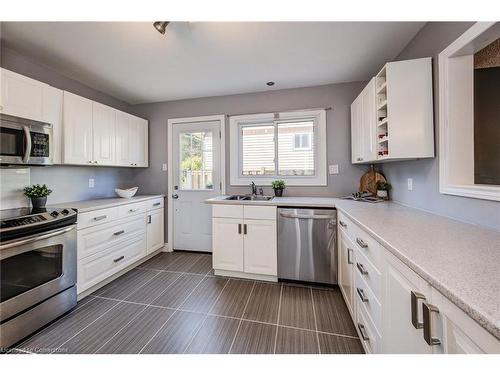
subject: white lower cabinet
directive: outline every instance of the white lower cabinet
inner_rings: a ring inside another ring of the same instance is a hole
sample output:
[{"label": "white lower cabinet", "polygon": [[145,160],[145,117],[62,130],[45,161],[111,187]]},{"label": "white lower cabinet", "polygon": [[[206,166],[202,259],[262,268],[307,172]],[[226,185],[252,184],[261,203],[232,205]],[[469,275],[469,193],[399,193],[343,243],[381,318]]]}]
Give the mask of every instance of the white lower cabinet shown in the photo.
[{"label": "white lower cabinet", "polygon": [[370,236],[339,211],[338,243],[339,275],[339,285],[366,353],[379,353],[394,354],[398,353],[419,354],[463,353],[500,353],[500,341],[488,332],[390,252],[381,246]]},{"label": "white lower cabinet", "polygon": [[97,285],[101,286],[102,282],[124,269],[164,246],[164,217],[163,198],[156,197],[150,200],[123,204],[117,206],[85,212],[78,215],[77,234],[78,269],[77,274],[77,293],[80,294]]},{"label": "white lower cabinet", "polygon": [[217,275],[235,276],[266,280],[277,280],[277,243],[276,220],[276,207],[258,206],[216,205],[213,211],[213,267]]}]

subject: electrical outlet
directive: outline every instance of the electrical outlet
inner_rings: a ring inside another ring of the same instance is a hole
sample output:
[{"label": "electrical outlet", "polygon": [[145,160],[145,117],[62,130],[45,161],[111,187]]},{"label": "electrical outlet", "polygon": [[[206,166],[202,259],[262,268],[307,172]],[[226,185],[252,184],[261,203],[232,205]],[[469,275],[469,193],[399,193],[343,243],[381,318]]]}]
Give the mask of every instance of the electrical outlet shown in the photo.
[{"label": "electrical outlet", "polygon": [[339,165],[335,164],[336,165],[329,165],[329,174],[331,175],[335,174],[339,174]]},{"label": "electrical outlet", "polygon": [[93,178],[89,178],[88,183],[89,188],[94,188],[95,186],[95,182]]},{"label": "electrical outlet", "polygon": [[412,191],[413,189],[413,180],[412,178],[408,178],[407,181],[407,183],[408,191]]},{"label": "electrical outlet", "polygon": [[163,164],[162,165],[162,171],[167,171],[167,164],[165,163]]}]

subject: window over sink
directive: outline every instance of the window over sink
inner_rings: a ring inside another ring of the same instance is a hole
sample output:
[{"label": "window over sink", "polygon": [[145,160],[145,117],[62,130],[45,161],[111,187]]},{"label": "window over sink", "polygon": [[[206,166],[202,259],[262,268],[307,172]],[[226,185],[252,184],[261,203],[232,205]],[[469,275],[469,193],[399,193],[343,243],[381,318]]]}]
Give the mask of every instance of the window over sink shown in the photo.
[{"label": "window over sink", "polygon": [[288,185],[294,186],[309,185],[326,185],[326,113],[323,109],[235,116],[230,117],[230,179],[231,185],[246,185],[253,181],[262,185],[269,185],[273,179],[284,179]]}]

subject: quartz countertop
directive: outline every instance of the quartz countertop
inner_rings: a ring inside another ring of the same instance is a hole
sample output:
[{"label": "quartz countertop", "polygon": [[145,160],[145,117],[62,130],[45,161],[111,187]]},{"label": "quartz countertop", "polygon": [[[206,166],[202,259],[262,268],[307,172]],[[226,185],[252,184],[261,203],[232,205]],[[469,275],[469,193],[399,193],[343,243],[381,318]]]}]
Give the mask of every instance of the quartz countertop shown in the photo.
[{"label": "quartz countertop", "polygon": [[240,204],[286,206],[335,207],[368,233],[388,250],[494,336],[500,340],[500,232],[461,222],[391,202],[370,203],[334,198],[285,197],[275,198],[269,201],[232,201],[224,200],[227,195],[206,201],[211,204]]},{"label": "quartz countertop", "polygon": [[139,202],[157,198],[164,198],[164,195],[138,195],[131,198],[112,197],[114,198],[104,198],[88,200],[60,203],[56,206],[63,207],[72,208],[76,210],[81,213],[95,210],[118,206],[120,205]]}]

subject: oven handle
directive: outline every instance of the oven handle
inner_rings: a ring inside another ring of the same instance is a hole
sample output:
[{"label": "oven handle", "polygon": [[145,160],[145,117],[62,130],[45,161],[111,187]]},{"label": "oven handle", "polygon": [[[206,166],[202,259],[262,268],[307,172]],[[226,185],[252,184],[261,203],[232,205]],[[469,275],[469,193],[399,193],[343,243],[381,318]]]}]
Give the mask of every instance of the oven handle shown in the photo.
[{"label": "oven handle", "polygon": [[19,246],[46,239],[64,234],[74,229],[73,225],[72,227],[68,227],[62,230],[57,231],[38,236],[32,237],[22,240],[11,243],[8,243],[4,245],[0,245],[0,251],[14,247]]},{"label": "oven handle", "polygon": [[335,219],[335,216],[329,215],[323,215],[319,214],[311,215],[305,215],[286,213],[280,213],[281,216],[287,218],[307,219],[326,220],[331,220]]},{"label": "oven handle", "polygon": [[25,136],[26,140],[26,146],[25,153],[23,158],[23,162],[26,163],[27,163],[31,153],[32,144],[31,139],[30,128],[27,126],[23,126]]}]

